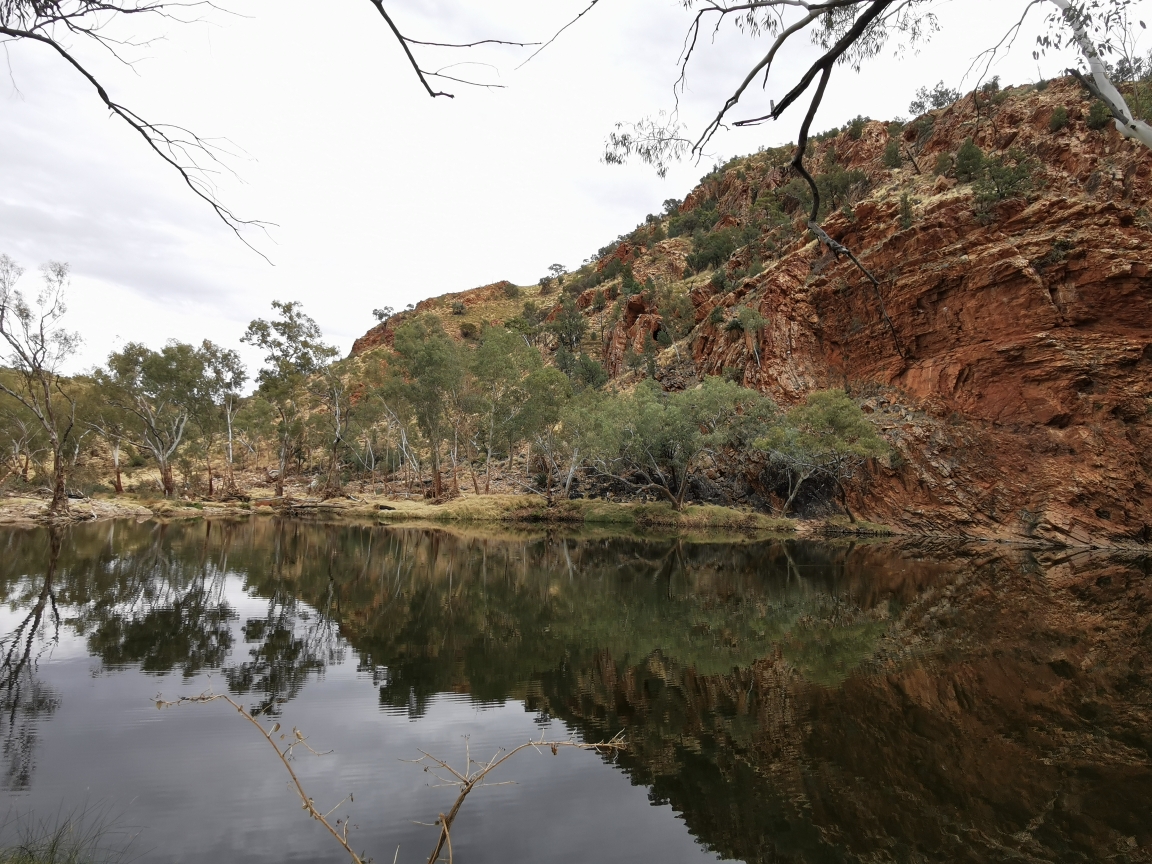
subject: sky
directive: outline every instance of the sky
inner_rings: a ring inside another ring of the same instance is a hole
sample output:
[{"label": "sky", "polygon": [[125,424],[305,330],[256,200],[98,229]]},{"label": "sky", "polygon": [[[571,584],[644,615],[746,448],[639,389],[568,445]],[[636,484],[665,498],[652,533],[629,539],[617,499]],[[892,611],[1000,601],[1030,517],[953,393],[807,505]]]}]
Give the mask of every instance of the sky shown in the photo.
[{"label": "sky", "polygon": [[[34,294],[40,263],[55,259],[71,266],[67,325],[85,340],[69,371],[91,368],[129,340],[159,347],[170,339],[197,343],[204,338],[240,350],[254,372],[261,358],[238,341],[250,319],[269,316],[271,300],[299,300],[341,352],[375,323],[370,311],[503,280],[531,285],[555,262],[573,268],[672,198],[682,198],[716,161],[793,140],[807,102],[800,102],[777,123],[720,132],[702,160],[677,163],[662,180],[646,165],[607,166],[600,159],[613,125],[674,108],[673,81],[690,17],[678,0],[603,0],[527,64],[530,48],[421,49],[420,62],[447,72],[502,86],[499,90],[448,84],[457,98],[429,99],[369,0],[326,0],[323,17],[306,0],[225,0],[197,21],[145,20],[112,35],[148,43],[122,49],[127,64],[76,38],[70,43],[116,99],[150,120],[178,124],[216,142],[229,154],[214,177],[219,198],[241,216],[272,224],[245,232],[246,247],[123,122],[109,116],[87,83],[43,46],[9,43],[0,62],[0,249],[28,269],[20,287]],[[942,30],[918,51],[886,51],[856,72],[837,68],[813,130],[827,129],[860,114],[883,120],[905,115],[917,88],[941,80],[951,87],[973,87],[972,59],[998,41],[1025,8],[1026,0],[943,0],[935,4]],[[429,41],[548,38],[586,6],[586,0],[485,0],[393,0],[389,8],[405,34]],[[768,45],[729,28],[704,36],[690,66],[678,116],[691,133],[700,130]],[[1047,8],[1035,10],[1014,46],[989,70],[1008,84],[1055,76],[1073,61],[1068,54],[1031,57]],[[767,90],[756,90],[732,117],[761,113],[792,84],[816,50],[800,43],[779,59]]]}]

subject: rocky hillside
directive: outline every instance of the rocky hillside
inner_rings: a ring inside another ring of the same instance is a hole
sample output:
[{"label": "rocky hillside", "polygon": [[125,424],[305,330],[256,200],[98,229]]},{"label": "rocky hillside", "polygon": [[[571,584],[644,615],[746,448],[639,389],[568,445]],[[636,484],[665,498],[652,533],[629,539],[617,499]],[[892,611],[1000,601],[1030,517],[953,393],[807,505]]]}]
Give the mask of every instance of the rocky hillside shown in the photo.
[{"label": "rocky hillside", "polygon": [[[524,326],[526,300],[555,317],[566,291],[590,320],[585,349],[615,377],[635,376],[635,357],[659,345],[657,377],[668,390],[691,386],[702,376],[725,374],[791,405],[815,388],[842,387],[861,399],[892,445],[894,458],[873,464],[855,503],[867,518],[919,532],[1070,543],[1147,543],[1152,537],[1152,217],[1148,208],[1152,153],[1123,138],[1094,111],[1073,79],[1036,86],[978,92],[906,124],[857,121],[812,143],[809,158],[830,206],[824,224],[830,235],[852,249],[882,284],[878,292],[849,261],[832,259],[802,228],[809,193],[787,169],[788,149],[767,150],[716,169],[680,203],[604,249],[597,261],[566,277],[560,292],[498,284],[422,302],[412,311],[439,314],[452,331],[469,337],[483,320]],[[358,354],[389,343],[392,329],[414,312],[405,312],[368,332],[352,350]]]}]

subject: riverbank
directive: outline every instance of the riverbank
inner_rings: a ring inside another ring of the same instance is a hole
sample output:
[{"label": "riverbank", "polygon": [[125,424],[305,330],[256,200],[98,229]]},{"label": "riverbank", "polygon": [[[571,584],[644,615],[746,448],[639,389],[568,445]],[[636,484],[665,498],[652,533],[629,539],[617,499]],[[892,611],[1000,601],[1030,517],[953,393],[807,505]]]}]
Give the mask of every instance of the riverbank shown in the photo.
[{"label": "riverbank", "polygon": [[[247,501],[234,501],[145,499],[128,495],[70,501],[69,518],[60,521],[82,522],[121,518],[169,521],[186,519],[279,516],[392,523],[467,524],[596,526],[623,530],[653,528],[675,531],[718,531],[736,533],[768,533],[804,536],[831,534],[881,536],[896,533],[886,526],[860,521],[852,523],[846,517],[812,520],[780,518],[753,511],[712,505],[689,505],[679,512],[666,502],[614,502],[592,499],[575,499],[548,504],[537,495],[466,495],[444,502],[366,495],[324,499],[307,497],[254,497]],[[14,497],[0,499],[0,525],[32,526],[48,521],[46,499]]]}]

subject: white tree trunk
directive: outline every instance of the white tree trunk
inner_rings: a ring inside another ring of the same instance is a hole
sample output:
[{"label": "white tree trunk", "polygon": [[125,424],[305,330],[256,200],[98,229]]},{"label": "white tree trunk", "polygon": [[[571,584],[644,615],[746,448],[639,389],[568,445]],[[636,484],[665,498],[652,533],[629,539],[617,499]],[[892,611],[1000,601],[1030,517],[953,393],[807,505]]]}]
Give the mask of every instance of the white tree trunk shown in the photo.
[{"label": "white tree trunk", "polygon": [[[1084,27],[1080,25],[1073,28],[1074,37],[1089,65],[1092,80],[1097,91],[1096,95],[1107,105],[1114,115],[1116,128],[1126,137],[1134,139],[1152,149],[1152,126],[1142,120],[1135,119],[1123,96],[1108,78],[1104,64]],[[1049,0],[1067,14],[1072,7],[1069,0]]]}]

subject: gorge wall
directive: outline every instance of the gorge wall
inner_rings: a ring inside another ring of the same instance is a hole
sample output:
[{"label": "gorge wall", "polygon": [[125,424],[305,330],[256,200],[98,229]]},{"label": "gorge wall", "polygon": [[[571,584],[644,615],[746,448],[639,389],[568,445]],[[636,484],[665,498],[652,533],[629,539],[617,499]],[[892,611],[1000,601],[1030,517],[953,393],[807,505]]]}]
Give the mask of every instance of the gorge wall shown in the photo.
[{"label": "gorge wall", "polygon": [[[695,326],[660,355],[658,377],[669,390],[693,385],[703,375],[728,374],[790,406],[817,388],[843,387],[860,399],[893,447],[892,458],[870,463],[866,480],[854,490],[855,506],[866,518],[916,532],[1079,544],[1138,544],[1152,540],[1152,280],[1150,276],[1152,153],[1107,127],[1088,128],[1089,104],[1073,78],[1047,85],[971,95],[900,128],[875,121],[814,143],[807,162],[855,172],[861,192],[823,222],[829,234],[853,250],[881,283],[878,293],[849,260],[836,260],[802,231],[803,206],[790,225],[775,224],[722,263],[727,279],[691,273],[687,263],[694,244],[689,236],[639,242],[635,231],[593,265],[602,271],[614,259],[628,263],[639,285],[678,286],[691,300]],[[705,205],[716,208],[719,228],[760,224],[763,203],[792,181],[784,149],[736,160],[707,176],[679,207],[681,216]],[[978,206],[973,185],[932,169],[948,165],[968,137],[985,152],[1033,161],[1028,193]],[[593,326],[595,347],[610,373],[627,377],[625,358],[665,325],[657,291],[626,296],[603,341]],[[729,326],[738,310],[752,308],[766,321],[755,334]],[[353,353],[384,344],[400,316],[366,334]],[[451,296],[474,303],[503,296],[499,285]],[[600,286],[582,291],[576,303],[591,317]],[[902,167],[885,167],[885,153],[898,140]],[[1060,108],[1069,120],[1061,129],[1049,121]],[[438,309],[441,299],[420,303],[415,312]]]}]

